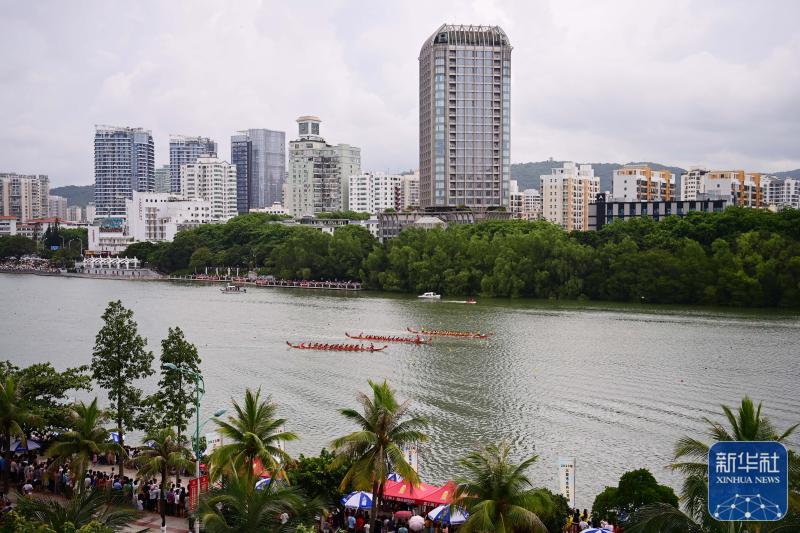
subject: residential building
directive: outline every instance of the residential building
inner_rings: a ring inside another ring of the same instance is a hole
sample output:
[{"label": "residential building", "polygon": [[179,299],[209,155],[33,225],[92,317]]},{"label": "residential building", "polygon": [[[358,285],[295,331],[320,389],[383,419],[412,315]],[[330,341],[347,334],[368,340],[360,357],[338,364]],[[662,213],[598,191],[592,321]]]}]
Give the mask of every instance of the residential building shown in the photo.
[{"label": "residential building", "polygon": [[105,217],[88,227],[88,251],[113,255],[117,255],[124,252],[134,241],[133,237],[128,234],[124,217]]},{"label": "residential building", "polygon": [[173,188],[171,178],[171,165],[166,164],[155,169],[155,173],[154,192],[163,193],[171,192]]},{"label": "residential building", "polygon": [[511,179],[509,187],[509,210],[512,214],[512,217],[516,219],[521,219],[524,205],[524,195],[519,190],[517,180]]},{"label": "residential building", "polygon": [[527,189],[523,191],[523,203],[522,218],[526,220],[537,220],[542,218],[543,206],[543,200],[540,191],[536,189]]},{"label": "residential building", "polygon": [[71,222],[78,223],[84,222],[83,209],[79,206],[73,206],[75,205],[67,207],[66,219]]},{"label": "residential building", "polygon": [[48,217],[55,217],[66,220],[67,218],[67,198],[55,195],[48,195]]},{"label": "residential building", "polygon": [[419,118],[420,204],[422,208],[463,205],[469,207],[508,206],[510,190],[510,59],[512,48],[506,35],[499,26],[444,25],[424,41],[419,57]]},{"label": "residential building", "polygon": [[559,225],[568,231],[577,230],[585,231],[588,227],[589,205],[599,192],[600,184],[599,178],[595,177],[593,168],[587,164],[578,165],[573,162],[565,162],[561,168],[553,168],[551,174],[541,176],[542,217],[547,220]]},{"label": "residential building", "polygon": [[767,190],[767,203],[771,206],[778,208],[778,209],[788,207],[796,209],[800,209],[800,179],[794,178],[787,178],[781,179],[775,178],[769,182]]},{"label": "residential building", "polygon": [[769,187],[774,178],[757,173],[740,170],[736,171],[726,171],[698,169],[694,169],[682,176],[682,189],[681,198],[686,200],[697,199],[725,199],[730,201],[732,205],[743,207],[754,207],[759,208],[768,207]]},{"label": "residential building", "polygon": [[283,189],[286,173],[286,161],[285,132],[266,129],[250,129],[239,132],[231,137],[231,163],[236,166],[237,178],[237,209],[239,213],[247,213],[251,209],[261,209],[283,201]]},{"label": "residential building", "polygon": [[284,206],[289,214],[295,217],[310,216],[323,212],[347,210],[349,206],[349,176],[361,175],[360,158],[360,148],[345,144],[329,145],[320,134],[320,119],[315,116],[303,116],[298,118],[298,138],[290,142],[289,153],[289,170],[285,190]]},{"label": "residential building", "polygon": [[94,143],[95,167],[95,203],[98,216],[106,217],[113,216],[125,216],[125,198],[132,198],[132,191],[149,192],[154,190],[155,182],[154,159],[154,145],[151,132],[140,128],[105,126],[96,126]]},{"label": "residential building", "polygon": [[47,217],[49,213],[49,178],[45,175],[19,175],[15,173],[0,173],[0,216],[14,216],[18,222],[23,223],[31,219]]},{"label": "residential building", "polygon": [[396,209],[398,193],[401,187],[401,176],[386,174],[382,172],[365,172],[349,177],[349,209],[356,212],[377,214],[388,209]]},{"label": "residential building", "polygon": [[271,214],[278,215],[287,215],[286,211],[282,204],[278,203],[273,203],[271,206],[263,208],[255,208],[250,210],[250,212]]},{"label": "residential building", "polygon": [[17,220],[15,216],[9,215],[2,215],[0,218],[0,236],[13,236],[17,234]]},{"label": "residential building", "polygon": [[169,165],[170,171],[170,189],[166,192],[181,193],[181,166],[196,162],[199,157],[204,156],[217,157],[217,143],[211,139],[206,137],[197,136],[175,135],[170,135],[169,146],[170,161]]},{"label": "residential building", "polygon": [[[414,227],[421,219],[436,218],[448,225],[459,224],[471,224],[487,220],[508,220],[512,218],[512,214],[507,211],[480,209],[463,209],[443,208],[441,209],[431,209],[407,211],[384,212],[377,215],[379,223],[379,230],[378,237],[382,242],[395,237],[404,229],[409,226]],[[431,222],[438,224],[434,221],[424,219],[421,224],[424,228]]]},{"label": "residential building", "polygon": [[84,221],[90,224],[94,222],[95,216],[95,203],[88,203],[84,210]]},{"label": "residential building", "polygon": [[678,194],[675,182],[675,175],[667,170],[655,170],[646,165],[627,165],[613,171],[612,193],[615,200],[626,201],[669,201],[675,199]]},{"label": "residential building", "polygon": [[216,157],[203,157],[198,158],[196,162],[183,165],[181,169],[181,193],[185,199],[198,199],[207,200],[211,204],[210,222],[224,222],[236,216],[237,212],[236,167]]},{"label": "residential building", "polygon": [[605,225],[617,220],[646,217],[658,221],[670,216],[676,216],[681,217],[692,211],[709,212],[721,212],[727,207],[731,205],[730,199],[726,198],[695,200],[647,201],[628,201],[616,200],[606,201],[606,193],[599,193],[596,197],[596,201],[589,205],[589,212],[587,229],[592,231],[601,229]]},{"label": "residential building", "polygon": [[166,241],[171,242],[179,231],[211,222],[212,207],[208,200],[198,199],[184,199],[180,196],[170,193],[144,193],[134,192],[132,200],[126,200],[126,210],[127,234],[137,242],[143,241],[158,242]]},{"label": "residential building", "polygon": [[415,171],[413,174],[401,175],[401,182],[396,195],[396,202],[395,209],[400,210],[414,208],[419,208],[420,202],[419,175],[419,171]]}]

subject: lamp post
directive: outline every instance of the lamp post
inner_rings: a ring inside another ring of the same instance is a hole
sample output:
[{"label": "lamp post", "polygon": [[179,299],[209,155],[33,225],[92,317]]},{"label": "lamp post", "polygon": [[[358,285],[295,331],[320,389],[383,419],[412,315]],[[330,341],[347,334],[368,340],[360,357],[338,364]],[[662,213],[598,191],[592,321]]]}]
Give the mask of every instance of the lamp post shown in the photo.
[{"label": "lamp post", "polygon": [[[194,379],[195,383],[194,399],[196,414],[196,426],[193,445],[196,461],[196,475],[198,491],[198,499],[200,487],[199,483],[200,473],[200,458],[201,454],[200,445],[200,431],[201,427],[200,418],[200,401],[205,392],[205,388],[204,381],[201,374],[183,365],[179,366],[172,363],[164,363],[163,367],[167,369],[176,371]],[[199,514],[195,511],[196,515],[195,518],[194,529],[195,533],[199,533],[200,529]],[[213,416],[215,418],[223,414],[227,411],[222,409],[215,412]],[[207,419],[202,425],[203,425],[212,419]]]}]

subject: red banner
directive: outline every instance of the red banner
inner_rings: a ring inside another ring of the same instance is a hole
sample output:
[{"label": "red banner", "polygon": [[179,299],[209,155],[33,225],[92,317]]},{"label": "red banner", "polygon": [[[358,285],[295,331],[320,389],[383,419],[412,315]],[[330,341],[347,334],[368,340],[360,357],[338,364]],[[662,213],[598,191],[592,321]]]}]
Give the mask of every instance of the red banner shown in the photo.
[{"label": "red banner", "polygon": [[[196,511],[199,501],[199,494],[208,492],[209,486],[209,480],[208,475],[203,475],[198,478],[194,478],[189,481],[189,511]],[[198,484],[199,486],[199,492],[198,489]]]}]

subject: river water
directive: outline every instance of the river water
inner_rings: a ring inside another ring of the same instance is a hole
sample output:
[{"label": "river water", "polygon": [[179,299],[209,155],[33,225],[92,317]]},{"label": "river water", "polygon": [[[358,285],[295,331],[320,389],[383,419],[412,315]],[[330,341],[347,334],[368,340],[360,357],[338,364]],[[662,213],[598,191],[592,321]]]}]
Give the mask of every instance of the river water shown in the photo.
[{"label": "river water", "polygon": [[[366,293],[352,294],[285,289],[249,289],[246,294],[222,294],[215,285],[4,275],[0,277],[0,299],[4,307],[0,324],[0,356],[20,365],[49,360],[58,368],[89,363],[105,304],[115,298],[134,310],[140,330],[157,356],[168,326],[180,326],[199,350],[207,389],[202,411],[205,416],[241,397],[246,387],[258,388],[274,397],[289,429],[298,433],[302,440],[288,444],[290,454],[315,454],[332,439],[353,430],[336,412],[343,407],[356,407],[355,394],[368,389],[367,380],[389,380],[402,398],[411,400],[415,412],[429,417],[431,440],[420,449],[420,469],[423,481],[441,482],[457,474],[456,460],[470,449],[507,438],[513,445],[517,459],[535,453],[541,456],[530,472],[536,485],[557,489],[557,457],[575,457],[577,505],[589,508],[595,495],[629,469],[648,467],[660,482],[679,488],[681,480],[667,469],[675,441],[686,433],[704,439],[702,417],[722,419],[720,404],[736,405],[744,394],[764,402],[766,412],[780,430],[800,421],[800,368],[796,351],[800,342],[800,317],[777,313],[633,306],[482,300],[476,305],[419,300],[413,297]],[[366,354],[291,350],[284,341],[344,342],[344,331],[395,335],[420,325],[433,328],[481,330],[495,333],[489,341],[440,339],[430,346],[393,345],[384,353]],[[151,392],[158,376],[142,384]],[[789,444],[800,446],[799,434]]]}]

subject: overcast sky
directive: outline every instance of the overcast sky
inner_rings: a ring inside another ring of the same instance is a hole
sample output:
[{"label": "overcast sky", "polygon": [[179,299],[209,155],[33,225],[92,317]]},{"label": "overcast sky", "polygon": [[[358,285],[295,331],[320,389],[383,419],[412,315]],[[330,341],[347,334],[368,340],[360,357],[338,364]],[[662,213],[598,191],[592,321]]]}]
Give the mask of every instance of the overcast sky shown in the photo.
[{"label": "overcast sky", "polygon": [[512,163],[549,158],[605,162],[644,160],[686,166],[697,164],[768,172],[800,168],[800,1],[540,1],[299,1],[50,1],[0,0],[0,105],[0,171],[50,174],[53,185],[93,183],[93,136],[95,124],[141,126],[154,132],[157,165],[168,162],[168,134],[209,135],[219,143],[221,157],[230,158],[230,135],[240,129],[260,127],[283,130],[294,139],[298,115],[315,114],[323,118],[322,133],[329,142],[361,146],[363,169],[397,171],[418,166],[418,53],[423,41],[443,23],[502,25],[512,44]]}]

